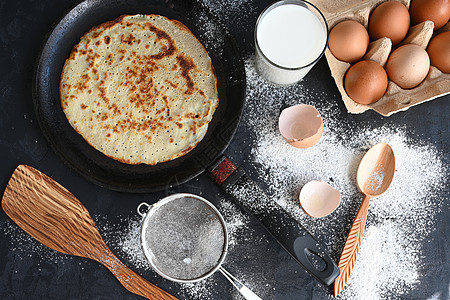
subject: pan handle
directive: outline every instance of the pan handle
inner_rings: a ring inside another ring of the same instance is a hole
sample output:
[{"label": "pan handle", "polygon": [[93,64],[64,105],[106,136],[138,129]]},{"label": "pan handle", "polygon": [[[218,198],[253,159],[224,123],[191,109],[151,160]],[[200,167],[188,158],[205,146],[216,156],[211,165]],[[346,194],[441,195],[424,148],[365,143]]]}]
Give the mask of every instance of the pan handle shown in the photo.
[{"label": "pan handle", "polygon": [[308,231],[263,191],[242,169],[237,167],[227,157],[222,157],[210,172],[211,177],[229,194],[233,196],[246,210],[253,214],[297,262],[301,264],[307,271],[322,283],[326,285],[331,285],[340,273],[340,271],[337,265],[326,252],[326,247],[312,236]]}]

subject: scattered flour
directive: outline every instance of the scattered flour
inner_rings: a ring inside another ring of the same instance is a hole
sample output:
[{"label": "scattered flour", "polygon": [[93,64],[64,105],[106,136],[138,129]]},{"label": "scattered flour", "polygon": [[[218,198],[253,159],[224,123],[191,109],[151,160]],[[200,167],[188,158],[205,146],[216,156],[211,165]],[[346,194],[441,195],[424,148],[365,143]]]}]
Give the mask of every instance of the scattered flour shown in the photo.
[{"label": "scattered flour", "polygon": [[[349,281],[338,299],[398,299],[414,290],[420,282],[423,265],[422,245],[435,226],[435,218],[442,206],[442,200],[438,197],[446,183],[447,170],[442,160],[443,155],[426,143],[409,139],[404,128],[393,129],[389,124],[376,128],[359,126],[355,131],[345,120],[339,119],[337,105],[327,100],[327,94],[308,89],[300,84],[293,87],[278,88],[266,83],[254,70],[252,57],[245,61],[247,84],[246,106],[241,126],[249,128],[254,137],[254,145],[249,160],[254,162],[250,175],[282,206],[328,247],[330,255],[337,261],[362,197],[356,187],[356,170],[363,155],[371,146],[379,142],[388,142],[393,149],[396,157],[396,171],[393,182],[386,193],[371,200],[366,229],[357,261]],[[289,146],[278,133],[277,120],[282,107],[302,103],[314,105],[322,115],[325,125],[323,136],[319,143],[309,149],[299,149]],[[141,221],[139,216],[126,217],[122,222],[128,224],[126,228],[110,224],[104,217],[94,216],[94,220],[107,244],[142,274],[151,268],[143,253],[140,243],[140,231]],[[341,192],[341,204],[331,215],[318,219],[309,217],[300,208],[297,201],[300,188],[310,180],[323,180]],[[41,262],[48,261],[62,263],[72,257],[60,254],[40,244],[8,220],[2,227],[5,235],[14,236],[11,246],[18,260],[22,253],[34,252]],[[235,204],[222,199],[217,207],[224,217],[229,233],[229,251],[241,243],[244,233],[248,234],[248,217],[242,214]],[[217,273],[203,281],[191,284],[175,284],[190,299],[203,299],[214,298],[217,292]],[[253,278],[244,275],[240,279],[261,295],[270,288],[270,281]],[[313,291],[313,299],[332,299],[332,294],[317,283]],[[232,254],[224,263],[232,265]],[[233,298],[240,299],[239,293],[233,292]],[[430,299],[439,299],[439,294],[433,294]],[[267,286],[258,286],[258,282]]]},{"label": "scattered flour", "polygon": [[[438,197],[446,183],[448,172],[442,160],[442,154],[426,143],[409,139],[405,128],[392,128],[386,119],[386,125],[376,128],[367,125],[353,124],[340,116],[335,96],[330,99],[326,93],[309,89],[300,83],[290,87],[275,87],[265,82],[255,71],[252,58],[247,58],[245,64],[247,83],[246,105],[241,126],[250,130],[254,138],[255,145],[248,160],[254,162],[254,168],[248,172],[277,202],[289,212],[316,237],[324,242],[333,258],[338,259],[348,232],[362,197],[356,187],[356,172],[359,162],[366,151],[377,142],[388,142],[396,154],[396,171],[392,185],[385,194],[371,200],[366,229],[357,261],[349,281],[338,299],[397,299],[414,290],[420,282],[423,256],[421,249],[425,239],[435,227],[435,217],[440,211],[443,200]],[[325,127],[322,139],[314,147],[307,149],[296,149],[287,144],[278,132],[277,123],[282,108],[299,103],[311,104],[316,107],[324,119]],[[93,216],[107,244],[119,250],[135,269],[148,270],[150,266],[142,251],[140,243],[140,218],[135,216],[122,220],[128,223],[127,228],[116,228],[103,218]],[[341,205],[329,216],[318,219],[311,218],[301,211],[296,199],[302,186],[311,180],[323,180],[341,192]],[[1,225],[5,235],[13,236],[11,250],[18,257],[24,252],[35,252],[42,262],[49,260],[60,263],[72,258],[53,251],[37,242],[9,220]],[[249,220],[233,205],[223,199],[218,207],[227,222],[230,237],[229,250],[239,244],[242,233],[248,230],[247,225]],[[208,1],[208,5],[215,14],[236,21],[243,17],[235,12],[256,13],[248,1],[226,0]],[[216,274],[203,281],[192,284],[178,284],[190,299],[210,299],[216,288]],[[313,299],[333,299],[329,291],[317,284],[313,293]],[[432,295],[430,299],[440,299],[439,293]],[[244,278],[244,283],[251,282],[252,278]],[[216,29],[208,26],[207,31]]]},{"label": "scattered flour", "polygon": [[[441,208],[443,202],[437,196],[446,184],[446,172],[442,159],[443,155],[425,143],[408,139],[405,129],[399,128],[393,129],[387,124],[379,128],[369,128],[357,123],[357,129],[352,129],[347,123],[338,121],[338,106],[327,99],[327,95],[308,89],[300,84],[294,87],[280,88],[268,84],[255,72],[253,59],[246,59],[247,87],[246,108],[243,120],[245,126],[250,127],[255,137],[256,146],[252,149],[251,158],[257,164],[252,177],[266,185],[267,192],[313,234],[325,243],[330,249],[331,255],[337,260],[362,197],[356,188],[356,171],[362,157],[369,148],[379,142],[387,142],[393,148],[396,159],[396,171],[392,185],[385,194],[371,200],[366,229],[356,265],[346,286],[338,299],[376,299],[395,298],[414,289],[420,280],[421,261],[422,257],[421,246],[425,238],[435,228],[434,218]],[[324,118],[325,128],[322,139],[310,149],[298,149],[289,145],[282,139],[277,127],[280,110],[284,107],[299,103],[311,104],[316,107]],[[337,210],[327,217],[319,219],[311,218],[301,211],[297,201],[300,188],[310,180],[324,180],[341,192],[342,200]],[[314,297],[318,299],[332,297],[328,292],[318,287]]]}]

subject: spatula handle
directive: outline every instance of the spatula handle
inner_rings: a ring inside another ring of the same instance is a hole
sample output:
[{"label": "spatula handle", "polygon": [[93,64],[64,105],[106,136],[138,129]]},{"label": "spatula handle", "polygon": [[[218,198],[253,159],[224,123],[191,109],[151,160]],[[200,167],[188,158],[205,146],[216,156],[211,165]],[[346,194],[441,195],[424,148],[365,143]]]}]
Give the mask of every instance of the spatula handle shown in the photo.
[{"label": "spatula handle", "polygon": [[365,227],[368,211],[370,200],[371,197],[366,195],[363,200],[353,222],[339,260],[338,266],[340,270],[340,275],[336,279],[334,283],[334,296],[336,297],[343,289],[348,280],[353,269],[357,258],[361,243]]},{"label": "spatula handle", "polygon": [[133,293],[144,297],[148,299],[161,300],[166,300],[168,299],[173,300],[177,299],[161,289],[160,289],[137,274],[127,267],[107,248],[105,248],[105,254],[98,261],[110,270],[113,274],[125,288],[129,291]]}]

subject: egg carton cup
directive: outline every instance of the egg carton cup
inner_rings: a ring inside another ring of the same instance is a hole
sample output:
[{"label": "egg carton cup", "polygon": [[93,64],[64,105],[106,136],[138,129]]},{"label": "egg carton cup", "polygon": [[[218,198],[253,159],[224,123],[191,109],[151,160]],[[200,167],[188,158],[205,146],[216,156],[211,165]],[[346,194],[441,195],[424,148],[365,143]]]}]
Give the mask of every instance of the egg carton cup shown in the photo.
[{"label": "egg carton cup", "polygon": [[[383,97],[374,103],[367,105],[357,103],[350,98],[347,94],[344,87],[344,77],[351,64],[336,59],[327,47],[325,53],[332,75],[341,94],[344,103],[349,113],[359,114],[371,109],[379,113],[384,116],[389,116],[397,112],[406,110],[410,107],[424,102],[429,101],[450,93],[450,75],[442,72],[434,66],[431,66],[427,76],[419,85],[411,89],[403,89],[393,82],[389,80],[387,90]],[[346,1],[346,0],[333,1],[329,0],[315,0],[310,1],[317,6],[322,12],[326,19],[330,29],[342,21],[349,20],[354,20],[360,22],[367,30],[370,13],[381,3],[387,1],[381,0],[374,0],[363,2],[359,0]],[[371,42],[365,55],[362,59],[369,59],[377,62],[384,67],[393,49],[405,44],[416,44],[426,49],[429,42],[434,35],[446,31],[450,31],[450,23],[448,23],[434,34],[434,23],[431,21],[426,21],[411,27],[406,37],[400,44],[393,48],[390,38],[384,38]],[[410,1],[401,0],[400,2],[409,7]]]}]

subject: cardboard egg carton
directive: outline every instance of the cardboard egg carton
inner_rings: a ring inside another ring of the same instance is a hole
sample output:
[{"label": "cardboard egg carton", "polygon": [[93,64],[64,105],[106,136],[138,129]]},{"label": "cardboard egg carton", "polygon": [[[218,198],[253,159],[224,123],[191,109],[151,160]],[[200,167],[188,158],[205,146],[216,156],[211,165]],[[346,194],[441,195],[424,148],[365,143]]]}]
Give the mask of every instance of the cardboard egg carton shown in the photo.
[{"label": "cardboard egg carton", "polygon": [[[390,80],[388,83],[388,87],[384,96],[376,102],[369,105],[365,105],[354,102],[347,94],[344,88],[344,77],[351,64],[339,60],[335,58],[327,47],[325,53],[331,72],[333,78],[334,78],[348,112],[356,114],[362,113],[367,110],[372,109],[385,116],[389,116],[397,112],[406,110],[410,107],[436,98],[450,93],[450,74],[443,73],[435,67],[431,66],[428,74],[424,81],[416,87],[411,89],[403,89]],[[370,13],[381,3],[386,0],[371,0],[362,2],[359,0],[340,0],[336,1],[324,0],[311,0],[323,13],[331,30],[338,23],[345,20],[354,20],[360,22],[367,30]],[[406,37],[398,46],[411,43],[426,48],[434,33],[434,25],[432,21],[426,21],[410,28]],[[370,43],[368,50],[362,59],[370,59],[375,61],[384,67],[393,48],[389,38],[382,38]],[[450,31],[450,24],[448,23],[436,33],[444,31]],[[410,0],[399,0],[404,4],[409,8]]]}]

